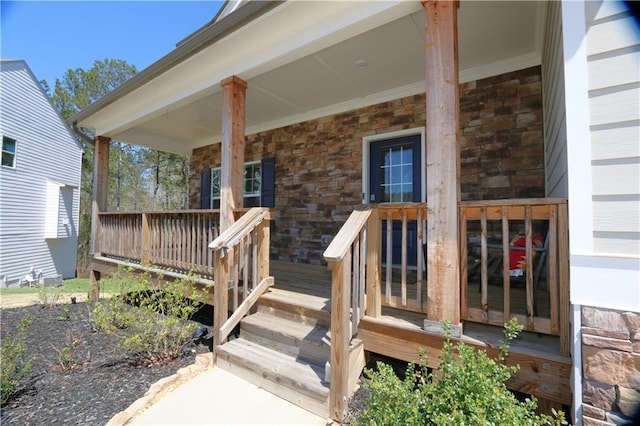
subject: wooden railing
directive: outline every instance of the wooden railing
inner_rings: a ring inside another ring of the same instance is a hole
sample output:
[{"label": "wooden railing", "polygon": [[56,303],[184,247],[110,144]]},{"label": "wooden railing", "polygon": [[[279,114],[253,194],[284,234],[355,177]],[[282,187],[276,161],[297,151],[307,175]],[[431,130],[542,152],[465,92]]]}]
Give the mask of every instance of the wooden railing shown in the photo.
[{"label": "wooden railing", "polygon": [[[384,260],[381,264],[384,275],[380,278],[383,283],[384,294],[381,305],[418,312],[427,312],[427,303],[424,295],[426,288],[426,279],[425,275],[426,265],[424,247],[426,243],[425,234],[425,229],[427,217],[427,205],[423,203],[403,204],[380,204],[373,207],[377,212],[378,226],[386,236],[384,247],[380,246],[381,254],[379,259],[383,260],[382,252],[385,253]],[[399,255],[399,259],[394,260],[394,244]],[[415,264],[409,265],[408,260],[412,256]],[[372,245],[371,250],[379,245]]]},{"label": "wooden railing", "polygon": [[[501,326],[513,316],[530,331],[560,336],[560,352],[567,355],[569,347],[568,228],[566,199],[525,199],[459,203],[461,320]],[[370,317],[379,317],[383,306],[423,313],[427,312],[425,237],[428,208],[425,203],[379,204],[353,213],[324,253],[324,257],[332,271],[332,332],[338,332],[332,341],[341,342],[357,333],[358,323],[364,312]],[[526,264],[522,278],[511,278],[508,253],[512,250],[522,250]],[[511,247],[510,242],[519,227],[523,229],[526,238],[523,247]],[[332,379],[340,380],[342,366],[336,369],[332,344]],[[535,232],[544,234],[546,242],[541,248],[534,245]],[[345,359],[345,353],[336,352],[336,360]],[[477,283],[468,277],[477,270]],[[332,398],[343,394],[332,390]],[[340,407],[340,400],[334,400],[335,407]],[[499,239],[498,245],[492,242],[496,235]]]},{"label": "wooden railing", "polygon": [[144,266],[155,265],[163,268],[176,269],[211,276],[214,271],[213,256],[207,245],[219,235],[219,210],[189,210],[187,211],[131,213],[99,213],[97,252],[103,255],[140,264]]},{"label": "wooden railing", "polygon": [[[501,326],[513,316],[530,331],[560,336],[561,352],[568,355],[569,337],[568,226],[567,204],[565,199],[525,199],[476,202],[464,202],[459,205],[460,235],[461,319],[469,321]],[[510,255],[515,249],[524,255],[525,265],[520,285],[519,294],[514,295],[518,289],[509,271],[516,270],[516,265],[510,265]],[[475,270],[479,279],[478,290],[472,290],[470,283],[471,269]],[[524,233],[524,245],[517,247],[511,244],[513,237],[520,232]],[[540,276],[546,269],[546,289],[540,289]],[[534,237],[537,233],[543,242],[540,248],[534,245]],[[472,308],[470,300],[478,297],[472,291],[479,291],[479,302]],[[515,305],[524,303],[524,308],[516,312]],[[500,285],[490,289],[489,285],[492,280]],[[546,312],[539,312],[543,306]]]},{"label": "wooden railing", "polygon": [[[231,331],[248,312],[258,299],[274,282],[273,277],[269,277],[269,255],[270,233],[269,223],[271,216],[269,209],[256,207],[251,209],[226,230],[221,233],[208,247],[213,251],[215,267],[214,316],[214,354],[215,347],[225,342]],[[229,301],[229,293],[231,293],[231,305]]]},{"label": "wooden railing", "polygon": [[[329,413],[331,418],[343,421],[349,393],[349,353],[351,338],[357,331],[359,322],[365,313],[365,286],[374,286],[373,281],[365,281],[365,277],[372,277],[376,275],[374,271],[365,271],[365,265],[374,266],[378,264],[376,259],[377,251],[367,251],[367,237],[377,241],[380,234],[376,221],[370,221],[372,210],[364,210],[353,212],[324,253],[324,257],[332,271],[331,333],[330,382]],[[368,289],[370,293],[379,293],[378,289]]]}]

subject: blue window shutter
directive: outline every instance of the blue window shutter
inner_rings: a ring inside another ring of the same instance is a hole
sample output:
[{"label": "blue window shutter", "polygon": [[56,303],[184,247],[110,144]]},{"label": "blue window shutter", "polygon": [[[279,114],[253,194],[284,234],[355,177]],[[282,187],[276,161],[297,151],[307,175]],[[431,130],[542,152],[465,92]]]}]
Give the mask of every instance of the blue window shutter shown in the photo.
[{"label": "blue window shutter", "polygon": [[261,161],[262,176],[261,199],[261,206],[271,208],[275,207],[275,158],[271,157],[272,158],[266,158]]},{"label": "blue window shutter", "polygon": [[201,209],[211,209],[211,168],[205,168],[202,170],[201,181],[200,204]]}]

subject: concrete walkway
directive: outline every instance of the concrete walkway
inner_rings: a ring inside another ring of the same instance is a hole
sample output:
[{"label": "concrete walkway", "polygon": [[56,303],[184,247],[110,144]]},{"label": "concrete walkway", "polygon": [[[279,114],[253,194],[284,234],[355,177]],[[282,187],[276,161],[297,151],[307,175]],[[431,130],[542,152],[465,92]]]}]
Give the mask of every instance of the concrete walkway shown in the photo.
[{"label": "concrete walkway", "polygon": [[323,426],[327,425],[327,419],[319,417],[217,367],[213,367],[206,370],[165,395],[150,407],[133,418],[127,425],[270,425]]}]

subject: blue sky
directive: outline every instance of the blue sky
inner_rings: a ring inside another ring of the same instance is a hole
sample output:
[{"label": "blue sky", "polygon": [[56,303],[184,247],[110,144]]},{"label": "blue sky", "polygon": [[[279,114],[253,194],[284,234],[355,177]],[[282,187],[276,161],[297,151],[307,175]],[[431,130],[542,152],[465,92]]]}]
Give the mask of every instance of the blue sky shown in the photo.
[{"label": "blue sky", "polygon": [[46,80],[52,88],[56,79],[61,79],[68,69],[82,68],[88,70],[96,60],[120,59],[136,66],[139,72],[174,49],[175,44],[211,20],[223,3],[222,1],[20,1],[2,1],[0,3],[0,57],[7,59],[25,59],[38,80]]}]

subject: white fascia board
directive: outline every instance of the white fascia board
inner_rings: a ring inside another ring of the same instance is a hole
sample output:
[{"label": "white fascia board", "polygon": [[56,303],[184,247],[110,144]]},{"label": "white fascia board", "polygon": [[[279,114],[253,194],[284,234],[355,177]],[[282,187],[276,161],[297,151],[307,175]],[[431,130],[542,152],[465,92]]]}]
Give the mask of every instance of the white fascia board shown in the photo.
[{"label": "white fascia board", "polygon": [[640,312],[640,258],[634,257],[623,258],[612,255],[570,255],[570,271],[571,281],[570,300],[572,304],[598,307],[612,309]]},{"label": "white fascia board", "polygon": [[159,116],[177,103],[185,99],[202,97],[204,92],[215,93],[221,90],[220,81],[234,74],[246,80],[321,50],[325,48],[420,10],[422,6],[416,1],[394,1],[388,2],[372,1],[350,2],[286,2],[184,61],[163,74],[79,123],[83,127],[93,128],[99,136],[122,132],[134,122]]}]

